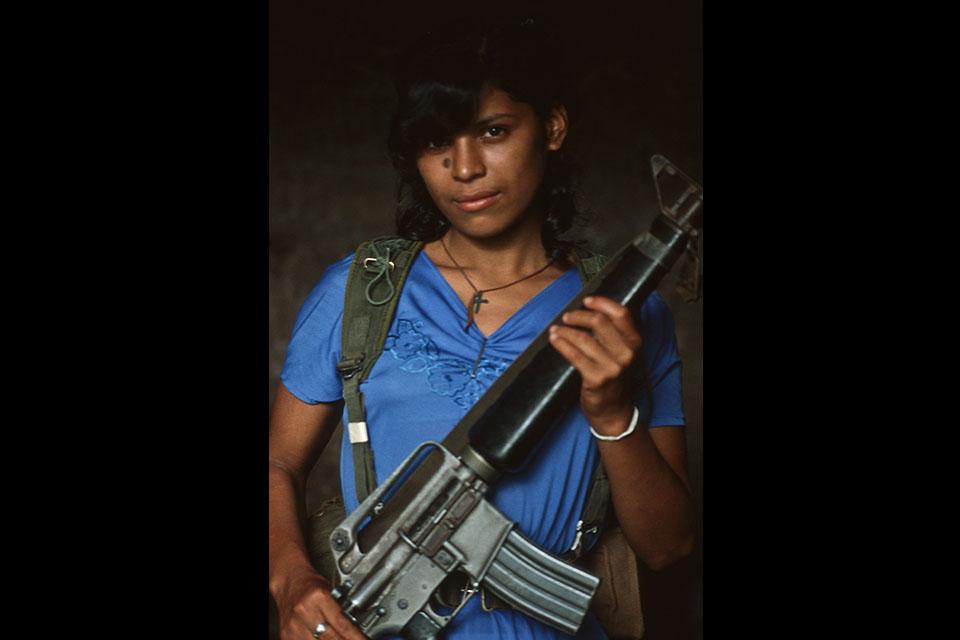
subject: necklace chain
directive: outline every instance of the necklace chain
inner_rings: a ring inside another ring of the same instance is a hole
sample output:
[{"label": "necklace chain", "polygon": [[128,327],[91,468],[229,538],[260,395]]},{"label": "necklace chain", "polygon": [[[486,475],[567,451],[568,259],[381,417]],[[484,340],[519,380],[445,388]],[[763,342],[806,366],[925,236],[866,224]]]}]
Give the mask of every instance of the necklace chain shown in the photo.
[{"label": "necklace chain", "polygon": [[466,281],[474,291],[474,294],[471,301],[467,308],[468,312],[468,321],[463,331],[467,331],[474,322],[474,314],[479,313],[482,303],[488,303],[489,301],[483,298],[483,294],[489,292],[507,288],[537,275],[546,270],[554,261],[553,259],[549,260],[543,267],[529,274],[507,284],[485,289],[480,289],[476,287],[467,275],[463,267],[458,263],[449,250],[446,245],[442,235],[440,241],[443,248],[447,255],[463,276]]}]

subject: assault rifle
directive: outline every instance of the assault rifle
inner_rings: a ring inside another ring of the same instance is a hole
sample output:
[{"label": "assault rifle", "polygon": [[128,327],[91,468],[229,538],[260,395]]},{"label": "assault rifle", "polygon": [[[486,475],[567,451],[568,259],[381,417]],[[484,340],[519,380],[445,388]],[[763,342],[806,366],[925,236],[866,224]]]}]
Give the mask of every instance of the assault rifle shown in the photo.
[{"label": "assault rifle", "polygon": [[[546,329],[536,338],[442,442],[424,442],[331,533],[330,542],[338,574],[333,594],[346,614],[370,639],[397,633],[410,640],[434,639],[481,586],[514,608],[570,635],[577,632],[600,580],[563,561],[524,538],[511,522],[484,498],[489,486],[503,474],[519,471],[531,459],[559,417],[577,401],[581,380],[574,367],[549,345]],[[702,225],[702,188],[661,155],[650,158],[661,212],[650,228],[619,251],[564,310],[580,309],[583,297],[595,294],[609,297],[628,307],[637,320],[643,302],[685,250],[695,243]],[[440,586],[465,577],[460,603],[443,609]]]}]

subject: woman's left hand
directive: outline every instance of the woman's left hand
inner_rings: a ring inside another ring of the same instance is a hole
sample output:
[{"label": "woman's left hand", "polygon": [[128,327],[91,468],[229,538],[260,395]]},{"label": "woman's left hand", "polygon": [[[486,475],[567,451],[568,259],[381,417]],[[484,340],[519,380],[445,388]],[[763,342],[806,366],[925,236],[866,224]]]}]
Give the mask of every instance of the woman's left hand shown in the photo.
[{"label": "woman's left hand", "polygon": [[585,309],[566,312],[561,319],[567,326],[553,324],[550,328],[550,343],[581,373],[582,381],[580,399],[581,407],[590,425],[601,435],[618,435],[626,429],[632,417],[634,404],[630,391],[630,378],[628,371],[637,358],[641,357],[642,338],[628,309],[609,298],[598,296],[588,296],[583,301]]}]

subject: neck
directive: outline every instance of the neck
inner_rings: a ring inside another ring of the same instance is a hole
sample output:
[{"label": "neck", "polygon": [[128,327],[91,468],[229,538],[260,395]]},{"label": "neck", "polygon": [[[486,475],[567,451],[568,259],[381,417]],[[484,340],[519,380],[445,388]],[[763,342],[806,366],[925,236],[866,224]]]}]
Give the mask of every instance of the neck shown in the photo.
[{"label": "neck", "polygon": [[442,240],[458,264],[466,270],[488,275],[492,281],[510,280],[530,273],[544,266],[548,258],[540,236],[540,225],[538,221],[536,225],[524,225],[528,228],[515,228],[506,233],[488,238],[477,238],[464,235],[453,228],[447,230]]}]

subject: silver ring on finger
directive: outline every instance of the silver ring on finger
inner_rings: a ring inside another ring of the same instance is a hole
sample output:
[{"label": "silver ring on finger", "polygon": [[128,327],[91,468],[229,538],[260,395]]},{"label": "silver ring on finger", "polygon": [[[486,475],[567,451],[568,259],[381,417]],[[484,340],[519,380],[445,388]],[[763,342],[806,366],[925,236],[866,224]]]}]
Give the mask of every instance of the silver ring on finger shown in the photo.
[{"label": "silver ring on finger", "polygon": [[312,632],[313,638],[317,638],[326,631],[327,627],[324,623],[318,623],[315,628]]}]

